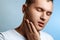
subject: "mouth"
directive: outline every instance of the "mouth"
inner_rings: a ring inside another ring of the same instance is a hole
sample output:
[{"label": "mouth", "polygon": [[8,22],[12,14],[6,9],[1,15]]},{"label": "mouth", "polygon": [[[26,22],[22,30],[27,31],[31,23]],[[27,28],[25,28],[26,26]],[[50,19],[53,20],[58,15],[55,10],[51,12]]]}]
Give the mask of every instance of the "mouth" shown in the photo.
[{"label": "mouth", "polygon": [[39,27],[44,27],[44,23],[42,22],[38,22]]}]

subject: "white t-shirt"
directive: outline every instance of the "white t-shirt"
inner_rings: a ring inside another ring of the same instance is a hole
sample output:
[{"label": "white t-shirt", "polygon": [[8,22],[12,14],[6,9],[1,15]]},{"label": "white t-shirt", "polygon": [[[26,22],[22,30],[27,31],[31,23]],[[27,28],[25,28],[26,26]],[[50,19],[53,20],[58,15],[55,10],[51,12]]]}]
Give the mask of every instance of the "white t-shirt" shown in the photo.
[{"label": "white t-shirt", "polygon": [[[7,32],[2,32],[2,35],[0,32],[0,40],[26,40],[24,37],[15,30],[13,29],[14,30],[5,31]],[[52,36],[44,32],[40,31],[40,36],[41,40],[53,40]]]}]

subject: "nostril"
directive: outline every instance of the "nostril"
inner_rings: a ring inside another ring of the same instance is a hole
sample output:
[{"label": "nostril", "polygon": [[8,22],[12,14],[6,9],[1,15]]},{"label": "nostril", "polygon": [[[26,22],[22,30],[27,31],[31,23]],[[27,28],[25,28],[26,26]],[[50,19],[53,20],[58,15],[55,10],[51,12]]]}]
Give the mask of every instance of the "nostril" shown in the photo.
[{"label": "nostril", "polygon": [[39,18],[43,21],[44,21],[46,20],[42,17]]}]

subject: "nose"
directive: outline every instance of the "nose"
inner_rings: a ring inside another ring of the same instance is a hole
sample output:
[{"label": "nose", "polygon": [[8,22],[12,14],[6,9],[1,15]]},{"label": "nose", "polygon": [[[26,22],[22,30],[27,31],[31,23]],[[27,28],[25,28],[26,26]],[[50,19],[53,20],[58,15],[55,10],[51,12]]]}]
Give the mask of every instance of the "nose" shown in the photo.
[{"label": "nose", "polygon": [[45,13],[42,13],[41,17],[40,15],[40,20],[45,21],[46,20],[45,17]]},{"label": "nose", "polygon": [[45,21],[45,18],[41,17],[39,18],[43,21]]}]

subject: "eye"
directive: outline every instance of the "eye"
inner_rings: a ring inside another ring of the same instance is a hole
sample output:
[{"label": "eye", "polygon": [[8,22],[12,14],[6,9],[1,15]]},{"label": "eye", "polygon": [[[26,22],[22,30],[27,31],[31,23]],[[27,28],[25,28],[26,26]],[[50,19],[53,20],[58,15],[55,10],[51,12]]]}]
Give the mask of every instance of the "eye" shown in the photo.
[{"label": "eye", "polygon": [[51,12],[47,12],[46,15],[49,16],[53,13]]},{"label": "eye", "polygon": [[39,12],[42,12],[44,10],[41,8],[37,8],[35,9]]}]

